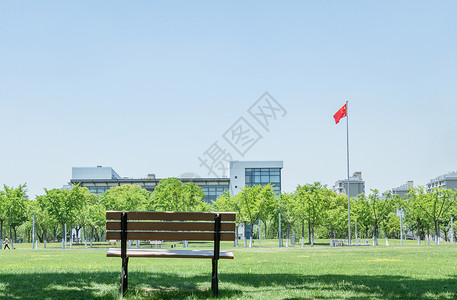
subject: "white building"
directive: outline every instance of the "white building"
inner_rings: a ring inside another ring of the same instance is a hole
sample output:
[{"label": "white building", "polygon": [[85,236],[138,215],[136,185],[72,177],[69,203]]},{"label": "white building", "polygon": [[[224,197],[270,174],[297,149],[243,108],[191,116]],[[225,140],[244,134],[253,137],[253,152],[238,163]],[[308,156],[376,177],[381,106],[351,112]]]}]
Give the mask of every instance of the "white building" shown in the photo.
[{"label": "white building", "polygon": [[450,172],[446,174],[442,175],[430,180],[430,182],[426,185],[427,189],[427,191],[431,191],[434,187],[435,188],[441,187],[446,189],[457,190],[457,173],[455,170],[454,172]]},{"label": "white building", "polygon": [[[364,195],[365,191],[365,182],[362,178],[362,172],[354,172],[352,177],[349,178],[349,196],[352,197],[356,197],[360,194]],[[335,182],[333,189],[337,194],[347,194],[346,190],[348,186],[348,180],[346,179],[342,179],[344,180],[339,180]]]},{"label": "white building", "polygon": [[281,171],[283,167],[283,161],[230,161],[230,195],[237,195],[245,186],[262,185],[272,184],[275,188],[276,193],[279,194],[281,190]]}]

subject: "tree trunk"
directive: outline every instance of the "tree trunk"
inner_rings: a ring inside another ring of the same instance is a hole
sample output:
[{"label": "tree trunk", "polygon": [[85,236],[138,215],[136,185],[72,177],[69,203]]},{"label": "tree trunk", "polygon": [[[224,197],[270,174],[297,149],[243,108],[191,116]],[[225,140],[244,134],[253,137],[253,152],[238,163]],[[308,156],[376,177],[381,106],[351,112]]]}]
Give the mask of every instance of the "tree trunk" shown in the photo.
[{"label": "tree trunk", "polygon": [[437,240],[439,246],[440,244],[440,239],[441,233],[439,221],[437,221],[438,225],[437,228],[438,226],[438,233]]},{"label": "tree trunk", "polygon": [[0,228],[0,250],[4,249],[3,248],[3,220],[1,220],[0,223],[1,223]]},{"label": "tree trunk", "polygon": [[377,241],[378,235],[378,229],[377,220],[375,220],[374,231],[374,245],[377,246],[378,246],[378,239]]},{"label": "tree trunk", "polygon": [[311,227],[311,247],[315,246],[314,245],[314,222],[312,222]]},{"label": "tree trunk", "polygon": [[3,222],[5,221],[1,220],[0,221],[0,250],[2,249],[3,241]]},{"label": "tree trunk", "polygon": [[75,235],[75,241],[77,244],[79,240],[78,236],[79,238],[79,231],[81,230],[81,226],[75,226],[74,228],[76,232]]},{"label": "tree trunk", "polygon": [[17,244],[17,230],[16,226],[13,226],[14,238],[14,240]]},{"label": "tree trunk", "polygon": [[65,229],[65,223],[62,223],[62,249],[65,249],[66,244],[65,241],[66,234]]},{"label": "tree trunk", "polygon": [[37,233],[38,241],[41,243],[43,243],[44,233],[44,231],[41,236],[38,234],[38,231]]},{"label": "tree trunk", "polygon": [[434,220],[435,232],[435,245],[438,245],[438,224],[437,220]]},{"label": "tree trunk", "polygon": [[308,228],[309,238],[308,236],[309,240],[309,244],[311,245],[311,223],[308,219]]},{"label": "tree trunk", "polygon": [[421,243],[420,238],[421,235],[420,234],[420,218],[417,218],[417,237],[418,245],[422,244]]},{"label": "tree trunk", "polygon": [[94,234],[93,233],[94,229],[91,225],[91,231],[90,244],[90,248],[92,248],[93,236]]},{"label": "tree trunk", "polygon": [[287,228],[286,239],[286,247],[289,247],[289,242],[290,226],[290,222],[287,222],[288,226]]},{"label": "tree trunk", "polygon": [[235,230],[235,234],[234,247],[238,247],[239,246],[238,243],[238,227],[236,223],[235,226],[236,224]]},{"label": "tree trunk", "polygon": [[87,249],[87,241],[86,236],[85,223],[83,226],[83,231],[84,239],[85,249]]},{"label": "tree trunk", "polygon": [[246,249],[247,245],[247,222],[244,222],[244,246]]},{"label": "tree trunk", "polygon": [[44,248],[46,248],[47,238],[47,229],[43,229],[43,240]]},{"label": "tree trunk", "polygon": [[430,234],[429,225],[427,225],[427,240],[429,246],[430,244]]},{"label": "tree trunk", "polygon": [[300,246],[304,247],[304,235],[305,229],[304,218],[302,221],[302,245]]},{"label": "tree trunk", "polygon": [[250,249],[252,247],[253,237],[253,225],[255,224],[251,223],[250,226],[251,230],[250,235],[250,241],[249,245]]},{"label": "tree trunk", "polygon": [[259,233],[258,242],[258,247],[261,247],[261,222],[259,219],[258,226],[258,232],[259,230],[258,235]]},{"label": "tree trunk", "polygon": [[72,249],[73,239],[72,226],[70,223],[70,249]]},{"label": "tree trunk", "polygon": [[11,249],[14,249],[14,240],[13,238],[11,229],[12,229],[10,224],[9,228],[11,243]]}]

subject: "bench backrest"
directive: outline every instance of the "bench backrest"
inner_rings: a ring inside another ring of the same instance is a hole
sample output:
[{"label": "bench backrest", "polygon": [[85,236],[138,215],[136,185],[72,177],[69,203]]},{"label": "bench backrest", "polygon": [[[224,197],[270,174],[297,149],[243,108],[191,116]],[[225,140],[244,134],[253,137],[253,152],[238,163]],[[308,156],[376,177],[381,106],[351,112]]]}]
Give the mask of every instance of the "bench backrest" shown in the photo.
[{"label": "bench backrest", "polygon": [[[111,240],[121,240],[124,233],[127,240],[159,240],[180,241],[184,240],[195,241],[215,241],[215,232],[218,231],[221,241],[231,241],[235,240],[235,223],[236,213],[232,212],[144,212],[129,211],[127,212],[118,211],[106,211],[106,231],[107,229],[106,239]],[[122,223],[121,218],[123,213],[125,213],[126,231],[122,233]],[[218,214],[220,217],[220,230],[216,230],[215,221]]]}]

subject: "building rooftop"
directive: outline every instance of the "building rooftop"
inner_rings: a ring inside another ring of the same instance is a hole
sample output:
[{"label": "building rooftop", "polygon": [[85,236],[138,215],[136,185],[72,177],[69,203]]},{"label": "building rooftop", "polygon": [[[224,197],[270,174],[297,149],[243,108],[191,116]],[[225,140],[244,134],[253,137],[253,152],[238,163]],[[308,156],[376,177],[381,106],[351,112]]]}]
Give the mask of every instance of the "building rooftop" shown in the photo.
[{"label": "building rooftop", "polygon": [[443,175],[441,175],[435,178],[430,180],[430,183],[447,179],[456,179],[457,181],[457,171],[452,171]]}]

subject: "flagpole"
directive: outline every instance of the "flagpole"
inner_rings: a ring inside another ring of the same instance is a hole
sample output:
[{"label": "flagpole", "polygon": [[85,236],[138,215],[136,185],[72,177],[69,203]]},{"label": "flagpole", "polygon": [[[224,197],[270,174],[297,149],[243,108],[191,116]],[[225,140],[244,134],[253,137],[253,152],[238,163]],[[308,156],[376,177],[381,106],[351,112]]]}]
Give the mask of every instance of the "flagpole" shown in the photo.
[{"label": "flagpole", "polygon": [[347,117],[346,115],[347,127],[347,179],[348,179],[347,183],[347,187],[348,205],[348,245],[351,245],[351,225],[350,206],[350,196],[349,189],[350,191],[350,186],[349,179],[350,181],[349,173],[350,175],[349,168],[349,134],[348,125],[349,121],[348,106],[348,101],[346,101],[346,111]]}]

